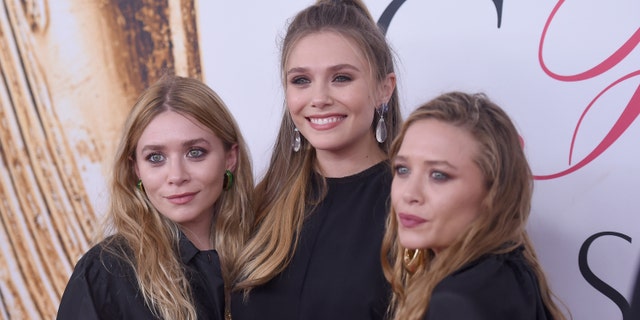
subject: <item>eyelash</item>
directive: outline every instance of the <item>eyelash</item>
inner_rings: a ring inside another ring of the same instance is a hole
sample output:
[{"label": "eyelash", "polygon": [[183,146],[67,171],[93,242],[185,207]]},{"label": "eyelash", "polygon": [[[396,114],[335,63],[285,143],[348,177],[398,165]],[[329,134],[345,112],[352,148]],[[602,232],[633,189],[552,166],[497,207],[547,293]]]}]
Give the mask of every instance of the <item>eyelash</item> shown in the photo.
[{"label": "eyelash", "polygon": [[334,79],[333,81],[338,82],[347,82],[352,80],[352,78],[350,76],[346,75],[337,75]]},{"label": "eyelash", "polygon": [[[163,155],[159,153],[155,153],[155,152],[146,156],[145,159],[153,164],[157,164],[162,161],[164,160],[164,155]],[[154,156],[155,158],[156,156],[160,156],[163,158],[159,160],[153,160]]]},{"label": "eyelash", "polygon": [[[447,174],[443,172],[434,170],[435,171],[430,172],[430,178],[440,182],[449,180],[450,176]],[[439,177],[435,177],[436,174]]]},{"label": "eyelash", "polygon": [[[293,77],[290,81],[291,84],[298,85],[305,85],[310,83],[311,81],[307,78],[303,76],[295,76],[297,77]],[[352,77],[351,77],[347,75],[337,75],[333,78],[332,82],[336,82],[340,83],[344,82],[348,82],[352,80]]]},{"label": "eyelash", "polygon": [[[394,168],[394,173],[399,176],[401,176],[405,175],[409,173],[409,169],[402,165],[395,165]],[[401,172],[402,169],[405,172]]]},{"label": "eyelash", "polygon": [[[203,157],[207,154],[207,150],[200,148],[192,148],[187,151],[186,156],[189,158],[195,159],[199,159]],[[145,159],[149,162],[155,165],[156,165],[165,160],[166,157],[161,153],[155,152],[146,156]],[[162,157],[162,159],[157,160],[153,160],[153,158],[157,157],[158,156]],[[197,152],[197,154],[193,155],[192,154],[193,152]]]},{"label": "eyelash", "polygon": [[310,82],[306,77],[300,76],[296,76],[298,77],[293,77],[290,82],[295,85],[302,85],[310,83]]},{"label": "eyelash", "polygon": [[[450,179],[450,175],[438,170],[433,170],[429,172],[429,178],[434,180],[438,182],[441,182],[446,181]],[[393,169],[394,169],[395,176],[396,175],[401,177],[410,174],[410,171],[406,166],[402,165],[395,165]]]}]

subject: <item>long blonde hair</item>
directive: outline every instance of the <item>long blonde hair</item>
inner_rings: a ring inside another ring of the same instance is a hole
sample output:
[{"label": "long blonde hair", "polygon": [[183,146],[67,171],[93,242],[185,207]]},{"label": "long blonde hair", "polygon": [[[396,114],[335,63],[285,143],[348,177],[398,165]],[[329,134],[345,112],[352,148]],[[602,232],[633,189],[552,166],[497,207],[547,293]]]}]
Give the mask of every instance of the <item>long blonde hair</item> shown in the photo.
[{"label": "long blonde hair", "polygon": [[[114,163],[111,185],[111,204],[107,216],[109,223],[106,232],[116,234],[106,242],[106,248],[122,258],[134,269],[137,282],[145,301],[155,316],[165,319],[197,319],[190,286],[180,259],[179,246],[180,231],[178,225],[165,217],[156,210],[143,192],[136,188],[137,178],[134,170],[135,150],[141,134],[150,122],[159,114],[169,110],[192,117],[222,140],[226,150],[237,144],[238,154],[232,189],[222,193],[214,205],[214,218],[210,242],[219,254],[223,279],[228,285],[235,276],[237,256],[248,237],[254,217],[251,205],[254,184],[250,160],[246,145],[234,119],[219,96],[205,84],[195,79],[172,76],[165,76],[141,94],[126,120]],[[123,242],[124,246],[108,245],[116,241]]]},{"label": "long blonde hair", "polygon": [[[289,263],[298,241],[298,237],[306,213],[325,196],[326,187],[322,178],[314,179],[312,173],[318,172],[315,149],[306,142],[298,153],[293,152],[291,145],[294,125],[289,113],[285,109],[268,170],[256,188],[257,231],[243,252],[241,268],[236,288],[247,293],[254,287],[265,283],[284,270]],[[287,32],[282,44],[281,62],[283,85],[285,81],[284,71],[291,50],[300,39],[308,35],[324,31],[336,32],[350,40],[359,47],[369,64],[376,82],[381,83],[390,74],[394,72],[392,53],[381,30],[378,28],[364,4],[360,1],[326,1],[322,0],[298,13],[288,26]],[[387,152],[391,141],[397,134],[401,118],[396,87],[388,103],[389,109],[385,121],[389,138],[384,143],[379,145],[382,151]],[[309,197],[311,185],[317,182],[320,188],[319,196],[313,199]],[[372,119],[371,132],[373,133],[378,120]]]},{"label": "long blonde hair", "polygon": [[394,140],[390,152],[391,160],[396,156],[408,128],[416,122],[425,119],[434,119],[454,125],[470,132],[479,144],[481,151],[474,160],[484,175],[488,192],[481,205],[481,214],[471,225],[450,247],[440,252],[436,260],[432,251],[426,249],[421,268],[411,276],[403,266],[403,249],[398,240],[398,223],[395,211],[391,208],[387,221],[387,227],[382,248],[382,263],[385,276],[392,286],[393,293],[390,309],[393,319],[422,319],[429,305],[434,287],[446,277],[466,264],[486,254],[499,254],[509,252],[523,245],[525,259],[537,278],[543,303],[555,320],[565,318],[555,303],[544,273],[526,231],[526,224],[530,212],[533,187],[532,175],[516,129],[506,113],[483,94],[465,94],[458,91],[444,94],[417,108],[405,121],[398,137]]}]

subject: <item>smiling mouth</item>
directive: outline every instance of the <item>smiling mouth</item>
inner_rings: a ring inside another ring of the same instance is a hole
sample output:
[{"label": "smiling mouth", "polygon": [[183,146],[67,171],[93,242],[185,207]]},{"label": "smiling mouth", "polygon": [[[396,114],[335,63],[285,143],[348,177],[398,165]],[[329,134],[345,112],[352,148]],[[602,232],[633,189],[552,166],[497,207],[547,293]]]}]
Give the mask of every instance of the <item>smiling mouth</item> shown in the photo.
[{"label": "smiling mouth", "polygon": [[333,116],[331,117],[317,118],[313,117],[309,117],[308,119],[312,124],[319,125],[324,125],[336,123],[346,118],[346,116]]}]

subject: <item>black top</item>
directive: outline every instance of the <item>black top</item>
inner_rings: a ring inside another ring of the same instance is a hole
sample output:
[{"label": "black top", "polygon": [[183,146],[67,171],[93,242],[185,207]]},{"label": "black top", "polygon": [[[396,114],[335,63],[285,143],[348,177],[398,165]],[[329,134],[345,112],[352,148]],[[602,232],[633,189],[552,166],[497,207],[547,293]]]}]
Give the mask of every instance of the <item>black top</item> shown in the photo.
[{"label": "black top", "polygon": [[280,320],[297,319],[309,320],[316,319],[346,319],[350,320],[367,319],[382,319],[386,311],[390,290],[382,272],[380,255],[392,175],[387,162],[382,162],[358,174],[343,178],[327,178],[327,196],[306,219],[302,228],[298,245],[291,262],[283,272],[264,285],[253,289],[246,303],[242,301],[242,292],[232,295],[231,311],[234,320],[251,319],[276,319]]},{"label": "black top", "polygon": [[[103,246],[108,242],[103,241],[89,250],[79,261],[76,265],[62,297],[58,311],[57,319],[137,319],[155,319],[145,303],[137,284],[133,268]],[[182,234],[179,245],[181,258],[187,271],[187,275],[193,294],[199,319],[224,319],[224,288],[218,256],[216,250],[200,251]],[[113,247],[124,245],[122,241],[112,241],[107,244]]]},{"label": "black top", "polygon": [[444,279],[435,287],[431,301],[424,319],[433,320],[464,319],[469,320],[541,320],[552,319],[541,299],[537,278],[523,256],[521,247],[509,253],[498,255],[487,255],[465,266]]}]

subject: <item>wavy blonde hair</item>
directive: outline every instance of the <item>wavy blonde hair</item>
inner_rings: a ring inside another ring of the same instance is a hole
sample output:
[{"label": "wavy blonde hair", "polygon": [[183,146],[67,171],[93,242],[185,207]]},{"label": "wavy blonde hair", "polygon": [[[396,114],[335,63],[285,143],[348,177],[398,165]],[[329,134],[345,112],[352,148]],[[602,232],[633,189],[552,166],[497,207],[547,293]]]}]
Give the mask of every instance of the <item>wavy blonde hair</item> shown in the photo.
[{"label": "wavy blonde hair", "polygon": [[[193,118],[221,139],[226,150],[230,150],[233,145],[237,145],[238,154],[232,189],[222,193],[214,205],[214,216],[210,242],[219,254],[223,279],[227,286],[235,276],[237,256],[248,237],[254,216],[251,206],[253,186],[251,163],[245,142],[233,117],[219,96],[200,80],[167,75],[144,91],[137,100],[126,121],[116,154],[111,185],[111,204],[107,215],[108,223],[106,234],[115,233],[114,237],[107,241],[106,247],[125,261],[134,269],[137,282],[145,301],[155,316],[164,319],[197,319],[190,286],[179,253],[179,226],[159,213],[153,206],[144,193],[136,188],[137,178],[134,167],[136,145],[143,131],[156,116],[168,110]],[[121,241],[125,246],[109,246],[110,241]]]},{"label": "wavy blonde hair", "polygon": [[387,221],[387,227],[382,248],[382,263],[385,276],[392,286],[393,294],[389,312],[393,318],[405,320],[422,319],[428,307],[435,286],[446,277],[467,264],[487,254],[499,254],[509,252],[521,246],[527,263],[532,269],[537,279],[543,303],[554,319],[566,319],[554,301],[553,296],[526,230],[526,224],[530,212],[533,187],[532,175],[516,129],[507,114],[483,94],[468,94],[460,92],[450,92],[442,95],[419,107],[405,121],[398,137],[394,140],[390,152],[392,160],[397,154],[408,128],[418,121],[426,119],[434,119],[457,126],[471,133],[480,146],[480,152],[474,160],[484,175],[488,192],[481,205],[481,214],[460,237],[446,249],[440,252],[437,259],[432,251],[426,249],[421,268],[410,276],[403,266],[403,248],[398,240],[398,223],[395,211],[391,208]]},{"label": "wavy blonde hair", "polygon": [[[291,150],[292,135],[295,127],[290,115],[285,109],[269,167],[266,173],[256,188],[257,231],[243,252],[240,272],[236,288],[244,291],[245,297],[253,287],[266,283],[286,268],[290,261],[295,250],[305,214],[324,197],[326,186],[322,178],[318,181],[314,181],[312,172],[319,172],[316,162],[315,148],[304,142],[302,149],[296,153]],[[325,31],[331,31],[343,36],[357,45],[370,67],[373,79],[378,83],[382,83],[388,75],[394,72],[393,57],[384,35],[374,21],[365,5],[360,1],[325,1],[321,0],[298,13],[288,26],[287,32],[282,44],[281,58],[282,80],[285,87],[285,70],[290,52],[299,40],[309,35]],[[379,147],[386,153],[390,147],[390,143],[397,134],[401,118],[397,91],[395,87],[388,103],[389,109],[385,121],[389,138]],[[318,182],[320,189],[318,198],[310,199],[310,187]],[[378,119],[372,119],[371,131],[374,132]]]}]

